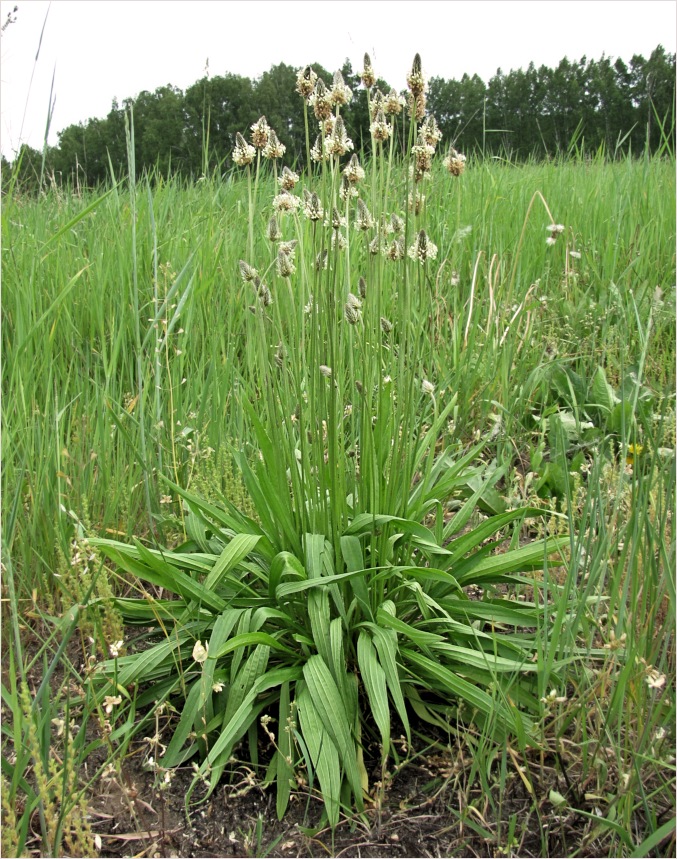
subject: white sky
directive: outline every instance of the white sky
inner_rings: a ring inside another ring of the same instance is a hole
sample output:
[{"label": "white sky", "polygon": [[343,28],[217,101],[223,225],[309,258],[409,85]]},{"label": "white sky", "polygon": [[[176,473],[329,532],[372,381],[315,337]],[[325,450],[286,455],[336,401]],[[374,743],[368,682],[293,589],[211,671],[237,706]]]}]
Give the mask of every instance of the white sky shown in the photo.
[{"label": "white sky", "polygon": [[[184,90],[203,75],[207,59],[212,77],[230,72],[254,79],[281,61],[297,68],[316,61],[333,73],[348,56],[355,70],[361,70],[364,51],[369,52],[377,75],[401,90],[415,53],[420,52],[425,74],[450,79],[477,73],[486,83],[499,67],[505,72],[530,64],[554,66],[566,55],[570,60],[599,59],[602,54],[628,62],[635,53],[647,57],[659,43],[670,53],[675,53],[677,18],[676,0],[205,0],[52,0],[12,0],[0,3],[0,19],[3,24],[13,7],[18,5],[17,20],[2,33],[0,44],[0,140],[2,151],[10,160],[21,141],[41,150],[48,110],[53,73],[56,101],[49,141],[57,144],[56,132],[71,124],[108,114],[113,98],[123,99],[170,83]],[[43,23],[44,33],[36,62]]]}]

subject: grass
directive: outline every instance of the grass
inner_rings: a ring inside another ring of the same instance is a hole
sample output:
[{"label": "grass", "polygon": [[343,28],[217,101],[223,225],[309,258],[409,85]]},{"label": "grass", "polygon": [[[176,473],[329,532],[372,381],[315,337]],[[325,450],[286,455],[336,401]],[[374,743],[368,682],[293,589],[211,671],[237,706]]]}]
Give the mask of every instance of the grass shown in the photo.
[{"label": "grass", "polygon": [[[325,206],[320,220],[279,215],[285,241],[297,241],[293,256],[265,237],[277,188],[268,165],[191,182],[154,177],[79,194],[55,187],[36,201],[14,193],[3,204],[3,646],[3,810],[6,855],[74,855],[99,848],[86,799],[104,776],[119,779],[142,734],[153,732],[156,789],[167,792],[204,702],[205,681],[243,682],[241,696],[207,703],[205,737],[193,744],[198,770],[191,791],[215,786],[240,735],[229,733],[236,712],[259,782],[277,783],[277,813],[289,803],[287,760],[320,788],[333,826],[364,799],[360,736],[382,748],[364,820],[374,823],[392,782],[396,723],[443,727],[473,762],[464,772],[464,804],[441,792],[458,823],[507,854],[526,844],[528,819],[509,811],[516,783],[528,792],[543,855],[669,855],[674,846],[674,674],[675,219],[673,159],[575,160],[519,165],[469,158],[462,177],[449,176],[435,157],[420,216],[406,209],[411,180],[386,147],[366,168],[360,192],[374,218],[393,213],[403,218],[407,249],[422,229],[437,247],[436,259],[393,263],[369,251],[377,232],[349,229],[349,251],[333,251],[324,218],[355,217],[355,203],[338,202],[339,171],[330,161],[302,180]],[[295,691],[301,715],[295,742],[256,768],[263,729],[257,729],[262,701],[283,726]],[[145,655],[159,651],[181,609],[180,669],[168,658],[147,675],[130,642],[130,623],[165,630],[159,639],[135,639]],[[252,611],[277,612],[283,596],[293,619],[269,628],[251,622]],[[456,603],[445,584],[450,579],[480,588],[479,599]],[[257,269],[275,301],[242,277],[241,259]],[[222,659],[194,660],[194,642],[209,639]],[[353,701],[350,665],[360,671],[360,706]],[[344,710],[343,728],[326,733],[330,713]],[[172,719],[153,703],[160,696],[180,712]],[[551,247],[545,243],[552,222],[566,226]],[[462,638],[448,617],[472,619]],[[275,268],[291,260],[297,271],[279,278]],[[222,587],[236,616],[223,619]],[[234,586],[246,570],[252,595]],[[521,703],[525,722],[513,716],[512,697]],[[284,651],[306,648],[303,664]],[[331,593],[312,580],[333,577]],[[500,554],[486,556],[493,534]],[[110,656],[120,639],[130,651]],[[314,265],[326,249],[327,269]]]}]

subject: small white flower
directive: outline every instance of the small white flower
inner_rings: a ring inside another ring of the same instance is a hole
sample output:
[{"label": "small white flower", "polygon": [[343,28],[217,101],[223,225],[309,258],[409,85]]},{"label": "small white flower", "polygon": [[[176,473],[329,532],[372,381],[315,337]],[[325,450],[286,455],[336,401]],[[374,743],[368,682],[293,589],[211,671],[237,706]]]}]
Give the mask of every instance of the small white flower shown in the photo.
[{"label": "small white flower", "polygon": [[119,640],[109,645],[109,651],[111,658],[116,658],[119,656],[122,649],[124,645],[124,640]]},{"label": "small white flower", "polygon": [[212,689],[214,693],[219,693],[223,690],[224,686],[224,682],[218,681],[212,685]]},{"label": "small white flower", "polygon": [[206,647],[202,645],[201,641],[199,639],[195,644],[193,649],[192,656],[195,661],[200,664],[204,663],[208,657],[208,643],[206,643]]},{"label": "small white flower", "polygon": [[104,701],[104,709],[107,714],[111,714],[114,707],[121,704],[122,700],[121,696],[105,696]]},{"label": "small white flower", "polygon": [[435,391],[435,387],[432,383],[425,379],[423,379],[421,385],[423,393],[428,395],[433,396]]}]

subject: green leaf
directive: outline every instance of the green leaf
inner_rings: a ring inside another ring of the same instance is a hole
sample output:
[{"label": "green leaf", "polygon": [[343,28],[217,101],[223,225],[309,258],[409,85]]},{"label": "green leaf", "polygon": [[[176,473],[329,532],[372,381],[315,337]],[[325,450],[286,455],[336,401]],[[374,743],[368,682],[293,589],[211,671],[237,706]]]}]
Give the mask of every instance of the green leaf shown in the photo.
[{"label": "green leaf", "polygon": [[397,665],[398,646],[397,641],[397,634],[391,629],[384,629],[374,624],[368,623],[364,625],[372,632],[372,639],[378,654],[380,663],[384,671],[388,688],[399,717],[404,727],[407,738],[411,743],[410,728]]},{"label": "green leaf", "polygon": [[278,820],[282,819],[288,806],[291,788],[290,783],[294,776],[294,770],[292,765],[289,761],[292,757],[293,750],[292,735],[292,711],[290,701],[289,681],[281,683],[278,714],[278,723],[276,775],[277,786],[276,809]]},{"label": "green leaf", "polygon": [[609,414],[613,407],[619,400],[610,384],[608,382],[603,368],[598,365],[592,380],[590,392],[590,397],[591,401],[588,405],[594,405],[601,409],[605,414]]},{"label": "green leaf", "polygon": [[402,657],[409,663],[423,670],[424,674],[435,680],[437,693],[444,698],[451,695],[467,703],[485,715],[497,720],[499,731],[506,726],[512,731],[516,730],[515,720],[513,715],[500,699],[493,698],[473,684],[438,663],[417,652],[410,649],[401,648]]},{"label": "green leaf", "polygon": [[[562,537],[536,541],[523,547],[500,554],[481,559],[477,564],[472,564],[472,558],[453,570],[460,585],[490,581],[498,581],[500,576],[504,581],[506,575],[513,572],[544,568],[546,558],[550,559],[552,555],[560,549],[570,545],[570,537]],[[549,559],[549,564],[553,565],[553,561]]]},{"label": "green leaf", "polygon": [[200,711],[204,706],[202,693],[203,689],[203,678],[199,677],[191,686],[190,691],[186,699],[182,713],[162,760],[162,767],[172,767],[176,766],[183,747],[190,733],[196,725]]},{"label": "green leaf", "polygon": [[249,554],[261,540],[261,536],[248,534],[237,534],[226,546],[204,582],[205,588],[214,589],[218,587],[219,582]]},{"label": "green leaf", "polygon": [[103,552],[115,563],[123,569],[144,580],[202,604],[216,612],[222,612],[226,607],[226,603],[221,597],[208,590],[200,583],[194,580],[174,566],[157,558],[137,541],[136,546],[139,556],[139,562],[128,554],[109,547],[101,547]]},{"label": "green leaf", "polygon": [[361,811],[363,806],[361,782],[357,765],[357,753],[351,733],[350,721],[343,701],[329,669],[320,655],[314,655],[309,658],[303,669],[303,675],[314,705],[339,754],[346,776],[354,795],[357,807]]},{"label": "green leaf", "polygon": [[358,663],[373,717],[381,735],[382,757],[382,764],[384,764],[389,754],[390,746],[390,714],[387,691],[386,675],[378,660],[377,654],[370,635],[363,629],[359,634],[357,649]]},{"label": "green leaf", "polygon": [[[214,658],[220,658],[239,648],[245,648],[254,645],[264,645],[277,650],[283,651],[294,657],[298,655],[296,651],[285,645],[269,634],[261,632],[251,632],[237,635],[222,645],[214,655]],[[211,659],[212,655],[210,650],[209,656]]]},{"label": "green leaf", "polygon": [[307,687],[304,687],[296,698],[299,714],[301,731],[311,759],[312,766],[317,774],[330,825],[334,827],[338,824],[340,804],[341,775],[338,751],[324,725],[323,719],[315,708],[311,695]]},{"label": "green leaf", "polygon": [[271,599],[280,599],[281,595],[278,592],[278,587],[284,577],[289,577],[302,580],[306,579],[307,575],[302,563],[295,555],[286,551],[277,554],[273,559],[270,566],[268,585],[268,592]]}]

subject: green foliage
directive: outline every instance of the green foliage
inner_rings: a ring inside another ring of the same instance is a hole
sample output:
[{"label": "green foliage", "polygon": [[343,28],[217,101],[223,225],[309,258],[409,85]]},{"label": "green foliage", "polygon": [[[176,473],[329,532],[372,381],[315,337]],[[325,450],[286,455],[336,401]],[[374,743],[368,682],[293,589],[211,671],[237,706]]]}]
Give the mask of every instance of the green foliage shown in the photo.
[{"label": "green foliage", "polygon": [[[346,784],[358,810],[369,787],[361,749],[376,729],[384,765],[390,754],[395,713],[410,740],[409,713],[436,723],[442,718],[477,724],[498,741],[515,732],[523,743],[534,740],[530,719],[538,713],[536,667],[532,658],[543,642],[526,628],[547,628],[542,610],[533,603],[502,600],[474,603],[463,590],[472,583],[520,582],[519,572],[541,568],[563,541],[537,542],[502,554],[497,564],[486,554],[485,542],[511,522],[519,523],[532,511],[520,510],[490,518],[480,527],[451,538],[444,548],[417,521],[378,516],[358,518],[342,536],[339,559],[323,534],[302,534],[299,555],[282,549],[280,536],[174,487],[180,493],[207,550],[196,553],[190,546],[159,551],[103,539],[91,541],[123,570],[177,598],[117,600],[116,605],[128,623],[154,628],[143,651],[101,664],[93,683],[100,698],[111,691],[110,683],[150,685],[149,694],[159,701],[170,695],[182,714],[160,765],[171,768],[198,755],[202,775],[213,791],[237,744],[259,720],[274,744],[266,781],[277,784],[279,816],[287,809],[290,779],[305,769],[318,779],[331,825],[337,824]],[[373,549],[375,537],[386,549],[385,557]]]}]

